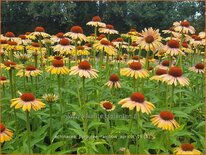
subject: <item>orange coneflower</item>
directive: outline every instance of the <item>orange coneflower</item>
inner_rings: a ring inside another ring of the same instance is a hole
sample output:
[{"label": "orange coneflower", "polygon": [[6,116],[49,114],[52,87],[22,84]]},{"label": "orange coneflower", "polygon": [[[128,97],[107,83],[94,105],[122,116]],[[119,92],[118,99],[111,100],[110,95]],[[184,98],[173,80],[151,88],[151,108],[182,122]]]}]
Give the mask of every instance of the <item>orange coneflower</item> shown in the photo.
[{"label": "orange coneflower", "polygon": [[162,45],[161,41],[162,37],[161,38],[158,28],[157,30],[153,30],[153,28],[146,29],[146,27],[143,32],[142,30],[142,37],[139,37],[138,41],[137,39],[137,42],[141,48],[141,49],[145,49],[147,51],[153,51],[153,52],[157,50],[158,47]]},{"label": "orange coneflower", "polygon": [[5,127],[3,123],[0,123],[0,143],[4,143],[6,141],[10,141],[12,139],[13,133],[13,132]]},{"label": "orange coneflower", "polygon": [[0,76],[0,85],[5,85],[3,84],[9,83],[9,79],[8,81],[7,78],[4,76]]},{"label": "orange coneflower", "polygon": [[69,39],[63,38],[59,41],[59,45],[58,43],[57,45],[53,47],[55,53],[56,52],[60,52],[60,54],[71,54],[71,52],[74,48],[74,46],[70,45],[70,43]]},{"label": "orange coneflower", "polygon": [[180,45],[179,41],[173,39],[171,40],[170,40],[166,43],[168,44],[164,46],[164,50],[166,54],[173,56],[178,55],[185,55],[184,52],[183,53],[181,49],[180,51]]},{"label": "orange coneflower", "polygon": [[179,125],[174,118],[174,114],[172,112],[168,111],[161,111],[159,115],[155,115],[151,116],[152,118],[151,117],[152,124],[163,130],[167,130],[172,131],[177,128],[179,127]]},{"label": "orange coneflower", "polygon": [[65,37],[69,37],[73,39],[74,40],[80,39],[78,40],[82,41],[86,41],[86,37],[83,33],[83,31],[82,27],[78,26],[74,26],[69,30],[71,31],[64,34]]},{"label": "orange coneflower", "polygon": [[92,19],[92,21],[90,21],[85,25],[88,25],[96,27],[106,27],[106,24],[102,22],[101,23],[101,18],[98,16],[94,16]]},{"label": "orange coneflower", "polygon": [[22,76],[31,77],[31,76],[34,77],[39,75],[43,72],[42,71],[38,69],[34,66],[33,65],[29,65],[24,69],[26,70],[19,70],[19,73],[18,71],[17,76],[24,77]]},{"label": "orange coneflower", "polygon": [[110,24],[107,24],[105,28],[99,28],[99,32],[101,33],[108,34],[117,34],[120,33],[116,30],[114,30],[114,26]]},{"label": "orange coneflower", "polygon": [[175,148],[174,152],[175,154],[184,155],[200,155],[201,153],[199,150],[195,149],[194,145],[189,143],[184,143],[186,144],[183,144],[179,147]]},{"label": "orange coneflower", "polygon": [[120,82],[118,81],[120,81],[118,75],[114,74],[112,74],[111,76],[110,74],[109,81],[104,85],[106,85],[110,88],[121,88]]},{"label": "orange coneflower", "polygon": [[191,23],[186,20],[178,22],[177,22],[175,22],[173,23],[174,27],[174,30],[181,33],[188,34],[189,33],[194,34],[195,32],[194,26],[193,28],[190,24]]},{"label": "orange coneflower", "polygon": [[23,108],[22,109],[23,111],[27,111],[25,110],[30,111],[32,109],[36,111],[37,110],[39,110],[45,107],[45,105],[42,101],[41,103],[41,100],[35,98],[35,96],[31,93],[24,93],[22,94],[21,94],[19,98],[11,99],[11,107],[15,107],[15,109]]},{"label": "orange coneflower", "polygon": [[65,66],[64,67],[64,62],[61,60],[55,59],[57,60],[53,60],[52,65],[53,66],[50,66],[46,67],[47,72],[50,72],[52,74],[68,74],[69,73],[69,69]]},{"label": "orange coneflower", "polygon": [[150,80],[162,81],[161,80],[161,75],[167,74],[167,71],[163,69],[160,69],[160,68],[156,70],[155,75],[150,78]]},{"label": "orange coneflower", "polygon": [[122,108],[129,108],[129,110],[133,110],[135,107],[137,112],[141,111],[143,113],[150,114],[151,112],[155,107],[151,102],[145,100],[145,99],[144,95],[138,92],[136,92],[132,94],[130,98],[126,98],[121,100],[121,101],[118,102],[118,104],[122,105]]},{"label": "orange coneflower", "polygon": [[103,109],[107,111],[113,111],[114,110],[116,106],[111,102],[107,101],[102,101],[101,103],[100,101],[100,105],[102,108]]},{"label": "orange coneflower", "polygon": [[189,85],[189,79],[183,76],[183,72],[181,68],[179,67],[173,66],[175,67],[171,67],[168,72],[168,74],[161,75],[161,80],[167,84],[170,85],[175,85],[175,86],[179,84],[181,86],[185,86]]},{"label": "orange coneflower", "polygon": [[134,62],[130,63],[128,68],[124,68],[120,70],[120,74],[124,76],[134,77],[135,79],[140,78],[145,78],[149,76],[148,71],[142,68],[142,66],[140,62]]},{"label": "orange coneflower", "polygon": [[92,78],[97,78],[98,76],[97,72],[99,72],[95,69],[93,69],[89,62],[87,60],[83,60],[85,61],[80,62],[78,66],[75,66],[71,67],[70,74],[71,75],[75,75],[77,74],[81,77],[90,78],[94,77]]},{"label": "orange coneflower", "polygon": [[200,74],[203,74],[204,72],[204,64],[202,63],[198,63],[194,66],[189,68],[190,71]]}]

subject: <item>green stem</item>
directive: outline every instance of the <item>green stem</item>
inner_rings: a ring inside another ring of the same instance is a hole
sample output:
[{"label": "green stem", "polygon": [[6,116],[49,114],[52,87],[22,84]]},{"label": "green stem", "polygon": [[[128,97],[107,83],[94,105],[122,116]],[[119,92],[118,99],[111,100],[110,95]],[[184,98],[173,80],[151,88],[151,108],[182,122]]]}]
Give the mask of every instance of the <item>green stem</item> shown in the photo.
[{"label": "green stem", "polygon": [[53,104],[49,103],[49,107],[50,115],[50,144],[52,144],[52,105]]},{"label": "green stem", "polygon": [[149,56],[149,51],[147,51],[146,57],[145,68],[148,69],[149,67],[149,60],[148,62]]},{"label": "green stem", "polygon": [[31,154],[31,150],[30,139],[30,128],[29,115],[29,111],[26,111],[26,117],[27,123],[26,121],[27,127],[27,134],[28,138],[27,136],[28,140],[27,138],[28,142],[29,154]]},{"label": "green stem", "polygon": [[77,51],[77,38],[75,41],[75,56],[76,66],[78,64],[78,60]]},{"label": "green stem", "polygon": [[[111,131],[111,127],[109,118],[109,114],[107,112],[106,115],[106,121],[107,129],[110,137]],[[109,144],[112,152],[112,154],[114,154],[113,143],[112,145],[112,140],[113,139],[109,140]]]},{"label": "green stem", "polygon": [[172,88],[171,92],[172,90],[171,99],[170,110],[172,108],[172,104],[174,106],[175,105],[174,100],[174,87],[175,87],[173,83]]},{"label": "green stem", "polygon": [[128,148],[129,138],[130,133],[131,135],[131,131],[133,123],[135,112],[135,110],[133,110],[132,113],[132,117],[130,121],[128,134],[126,138],[125,149],[125,154]]}]

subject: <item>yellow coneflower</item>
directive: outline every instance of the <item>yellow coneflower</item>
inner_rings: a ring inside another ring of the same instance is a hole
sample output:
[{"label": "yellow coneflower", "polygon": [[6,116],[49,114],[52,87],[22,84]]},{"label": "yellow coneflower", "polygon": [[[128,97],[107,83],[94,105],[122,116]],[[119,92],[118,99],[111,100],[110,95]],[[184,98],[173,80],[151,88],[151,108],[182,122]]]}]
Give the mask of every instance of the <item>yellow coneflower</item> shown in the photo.
[{"label": "yellow coneflower", "polygon": [[31,93],[23,93],[19,98],[11,99],[11,107],[15,107],[15,109],[23,108],[22,109],[23,111],[27,111],[25,110],[30,111],[32,109],[36,111],[37,110],[39,110],[45,107],[45,105],[42,101],[41,103],[41,100],[35,98],[35,96]]},{"label": "yellow coneflower", "polygon": [[131,45],[129,45],[127,49],[128,53],[132,53],[132,54],[137,50],[139,49],[139,45],[135,42],[132,42]]},{"label": "yellow coneflower", "polygon": [[16,62],[9,61],[5,61],[4,64],[1,64],[1,67],[5,68],[6,70],[15,69],[19,69],[23,67],[24,66],[16,64]]},{"label": "yellow coneflower", "polygon": [[102,101],[100,104],[100,105],[102,108],[103,109],[107,111],[113,111],[115,108],[116,107],[112,102],[108,101]]},{"label": "yellow coneflower", "polygon": [[189,85],[189,79],[183,76],[183,72],[181,68],[179,67],[173,66],[175,67],[171,67],[168,72],[168,74],[161,75],[161,80],[167,84],[169,85],[173,85],[177,86],[179,84],[181,86],[185,86]]},{"label": "yellow coneflower", "polygon": [[140,62],[142,66],[143,65],[145,64],[145,59],[141,59],[139,56],[135,55],[131,57],[133,58],[127,62],[127,64],[131,64],[133,62]]},{"label": "yellow coneflower", "polygon": [[181,49],[180,51],[180,45],[179,41],[175,40],[170,40],[167,42],[167,46],[166,44],[164,48],[165,53],[172,56],[179,55],[185,55],[184,52],[183,53]]},{"label": "yellow coneflower", "polygon": [[[64,35],[64,33],[63,32],[59,32],[55,35],[54,35],[50,38],[52,42],[57,43],[59,43],[61,39],[65,38]],[[68,38],[65,39],[69,39],[67,40],[72,41]]]},{"label": "yellow coneflower", "polygon": [[152,52],[156,51],[157,48],[162,45],[161,41],[162,37],[160,35],[159,30],[153,30],[153,28],[146,29],[146,27],[143,32],[142,30],[142,37],[140,37],[137,41],[137,42],[141,48],[141,49],[145,49],[147,51],[154,51]]},{"label": "yellow coneflower", "polygon": [[156,70],[155,75],[150,78],[150,80],[162,81],[161,80],[161,75],[167,74],[167,71],[163,69],[160,69],[160,68]]},{"label": "yellow coneflower", "polygon": [[[77,54],[77,56],[86,56],[90,54],[90,52],[82,46],[77,46],[77,47],[76,51],[74,48],[71,52],[72,56],[73,55]],[[77,53],[76,54],[76,52],[77,52]]]},{"label": "yellow coneflower", "polygon": [[110,55],[116,55],[116,49],[113,47],[111,42],[106,39],[103,39],[93,45],[94,48],[98,50],[103,51]]},{"label": "yellow coneflower", "polygon": [[80,77],[91,78],[97,78],[98,76],[97,72],[99,72],[95,69],[93,69],[89,62],[85,60],[81,61],[83,62],[80,62],[78,66],[75,66],[71,67],[70,74],[70,75],[74,75],[78,74]]},{"label": "yellow coneflower", "polygon": [[71,54],[71,52],[74,48],[74,46],[70,45],[70,41],[68,39],[64,38],[62,38],[59,43],[60,44],[58,44],[53,47],[55,53],[56,52],[60,52],[60,54],[67,54],[65,55],[70,54]]},{"label": "yellow coneflower", "polygon": [[30,59],[31,55],[32,54],[22,53],[15,53],[14,56],[15,57],[20,60],[23,64]]},{"label": "yellow coneflower", "polygon": [[188,34],[189,33],[194,34],[195,32],[194,26],[193,28],[187,20],[183,20],[185,21],[175,22],[173,23],[174,27],[174,30],[181,33]]},{"label": "yellow coneflower", "polygon": [[152,124],[163,130],[167,130],[172,131],[177,128],[179,127],[179,125],[174,118],[174,114],[172,112],[168,111],[161,111],[159,115],[155,115],[151,116],[152,118],[151,117]]},{"label": "yellow coneflower", "polygon": [[21,45],[18,45],[17,42],[11,41],[9,41],[7,42],[8,46],[6,46],[6,50],[20,51],[24,49],[25,48]]},{"label": "yellow coneflower", "polygon": [[182,51],[184,51],[186,53],[193,53],[194,52],[186,41],[182,42]]},{"label": "yellow coneflower", "polygon": [[21,69],[23,70],[19,70],[19,73],[18,71],[17,76],[24,77],[22,76],[30,77],[34,77],[39,75],[43,72],[42,71],[38,69],[34,66],[33,65],[29,65],[24,69],[26,70]]},{"label": "yellow coneflower", "polygon": [[46,67],[47,72],[50,72],[52,74],[68,74],[69,73],[69,69],[65,66],[64,67],[64,62],[61,60],[55,59],[57,60],[53,60],[52,65],[53,66],[50,66]]},{"label": "yellow coneflower", "polygon": [[125,108],[129,108],[129,110],[133,110],[135,107],[137,112],[141,111],[143,113],[150,114],[151,112],[155,107],[151,102],[145,100],[145,99],[144,95],[138,92],[136,92],[132,94],[130,98],[126,98],[121,100],[121,101],[118,102],[118,104],[123,105],[120,107]]},{"label": "yellow coneflower", "polygon": [[5,85],[3,84],[9,83],[9,79],[8,81],[7,78],[4,76],[0,76],[0,85]]},{"label": "yellow coneflower", "polygon": [[64,34],[65,37],[69,37],[73,39],[74,40],[80,39],[78,40],[82,41],[86,41],[87,40],[85,34],[84,36],[82,27],[78,26],[74,26],[69,30],[71,31]]},{"label": "yellow coneflower", "polygon": [[174,151],[175,154],[184,155],[200,155],[201,153],[199,150],[195,149],[194,145],[189,143],[184,143],[186,144],[183,144],[179,147],[175,148]]},{"label": "yellow coneflower", "polygon": [[99,28],[99,32],[101,33],[108,34],[117,34],[120,33],[116,30],[114,30],[114,26],[110,24],[107,24],[105,28]]},{"label": "yellow coneflower", "polygon": [[110,88],[121,88],[120,82],[118,81],[120,81],[118,75],[114,74],[110,75],[109,81],[104,85],[106,85]]},{"label": "yellow coneflower", "polygon": [[12,131],[5,127],[3,123],[0,123],[0,143],[5,143],[3,142],[10,141],[12,139],[13,133]]},{"label": "yellow coneflower", "polygon": [[134,62],[130,63],[128,68],[124,68],[120,70],[120,74],[124,76],[134,77],[135,79],[140,78],[145,78],[149,76],[148,71],[142,68],[142,66],[140,62]]},{"label": "yellow coneflower", "polygon": [[30,45],[26,46],[26,50],[27,50],[29,54],[33,55],[33,53],[36,53],[38,56],[41,52],[44,56],[46,52],[46,48],[45,47],[41,47],[41,45],[39,43],[35,42],[34,42]]},{"label": "yellow coneflower", "polygon": [[88,25],[96,27],[106,27],[106,24],[102,22],[101,23],[101,18],[98,16],[94,16],[92,19],[92,21],[90,21],[85,25]]},{"label": "yellow coneflower", "polygon": [[40,26],[39,26],[35,28],[35,32],[33,32],[28,35],[27,34],[27,38],[31,39],[32,40],[39,39],[48,38],[52,37],[47,33],[46,33],[44,28]]},{"label": "yellow coneflower", "polygon": [[18,44],[23,45],[27,45],[31,44],[31,40],[27,39],[27,36],[25,35],[20,35],[17,37],[21,38],[17,41]]},{"label": "yellow coneflower", "polygon": [[189,68],[190,71],[200,74],[203,74],[204,72],[204,64],[202,63],[198,63],[194,66]]}]

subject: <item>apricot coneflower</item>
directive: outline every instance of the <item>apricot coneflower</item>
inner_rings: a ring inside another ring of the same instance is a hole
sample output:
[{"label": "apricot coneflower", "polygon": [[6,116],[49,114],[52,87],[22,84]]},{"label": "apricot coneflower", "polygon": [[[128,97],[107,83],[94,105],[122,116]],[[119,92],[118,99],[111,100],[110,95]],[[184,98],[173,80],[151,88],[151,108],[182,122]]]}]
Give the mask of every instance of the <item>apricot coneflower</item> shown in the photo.
[{"label": "apricot coneflower", "polygon": [[92,21],[90,21],[85,25],[88,25],[96,27],[106,27],[106,24],[102,22],[101,23],[101,18],[98,16],[94,16],[92,19]]},{"label": "apricot coneflower", "polygon": [[118,38],[112,41],[112,43],[116,46],[114,47],[120,48],[124,48],[125,50],[128,46],[128,43],[123,40],[123,38]]},{"label": "apricot coneflower", "polygon": [[114,74],[110,75],[109,81],[104,85],[106,85],[110,88],[121,88],[120,81],[118,75]]},{"label": "apricot coneflower", "polygon": [[0,76],[0,85],[5,85],[3,84],[9,83],[9,79],[8,81],[7,78],[4,76]]},{"label": "apricot coneflower", "polygon": [[40,40],[38,39],[50,38],[51,36],[47,33],[46,33],[44,28],[40,26],[37,26],[34,31],[35,32],[33,32],[26,36],[30,39],[33,40],[37,39]]},{"label": "apricot coneflower", "polygon": [[200,32],[198,36],[202,39],[205,39],[206,35],[206,33],[204,32]]},{"label": "apricot coneflower", "polygon": [[172,131],[177,128],[179,127],[179,125],[174,118],[174,114],[172,112],[168,111],[161,111],[159,115],[155,115],[151,116],[152,118],[151,117],[152,124],[163,130],[167,130]]},{"label": "apricot coneflower", "polygon": [[124,76],[134,77],[135,79],[140,78],[145,78],[149,76],[148,71],[142,68],[142,66],[140,62],[134,62],[130,63],[128,68],[124,68],[120,70],[120,74]]},{"label": "apricot coneflower", "polygon": [[1,66],[7,70],[14,69],[18,69],[22,67],[22,65],[17,65],[16,62],[14,62],[7,60],[9,61],[5,61],[3,65],[2,63]]},{"label": "apricot coneflower", "polygon": [[135,107],[137,112],[141,111],[143,113],[150,114],[151,112],[155,107],[151,102],[145,100],[145,99],[144,95],[138,92],[133,93],[129,98],[122,99],[122,100],[117,103],[123,106],[120,107],[125,108],[129,108],[129,110],[133,110]]},{"label": "apricot coneflower", "polygon": [[69,37],[73,39],[74,40],[80,39],[78,40],[82,41],[86,41],[86,37],[83,33],[83,31],[82,27],[78,26],[74,26],[69,30],[71,31],[64,34],[65,37]]},{"label": "apricot coneflower", "polygon": [[158,68],[155,73],[156,74],[149,79],[152,80],[161,81],[161,75],[167,74],[167,71],[163,69]]},{"label": "apricot coneflower", "polygon": [[182,155],[180,154],[185,155],[200,155],[201,153],[199,150],[195,149],[194,145],[189,143],[185,143],[183,144],[179,147],[175,148],[174,153],[177,154]]},{"label": "apricot coneflower", "polygon": [[27,39],[27,36],[25,35],[20,35],[17,37],[21,38],[18,40],[18,44],[25,45],[29,45],[31,42],[31,40]]},{"label": "apricot coneflower", "polygon": [[181,86],[185,86],[189,85],[189,79],[183,76],[183,72],[181,68],[179,67],[173,66],[175,67],[171,67],[168,72],[168,74],[161,75],[161,80],[167,84],[170,85],[175,85],[175,86],[179,84]]},{"label": "apricot coneflower", "polygon": [[184,52],[183,53],[180,49],[180,45],[179,41],[172,39],[174,40],[170,40],[167,42],[167,46],[166,44],[164,48],[165,53],[172,56],[179,55],[185,55]]},{"label": "apricot coneflower", "polygon": [[92,68],[91,64],[86,60],[82,60],[84,61],[80,62],[78,66],[75,66],[71,67],[70,74],[71,75],[75,75],[77,74],[81,77],[90,78],[94,77],[92,78],[97,78],[98,76],[97,72],[98,72],[97,70]]},{"label": "apricot coneflower", "polygon": [[27,111],[25,110],[30,111],[32,109],[36,111],[37,110],[39,110],[45,107],[45,104],[40,100],[35,98],[35,96],[31,93],[24,93],[22,94],[21,94],[19,98],[11,99],[11,107],[15,107],[15,109],[23,108],[22,109],[23,111]]},{"label": "apricot coneflower", "polygon": [[183,42],[182,43],[182,51],[184,51],[186,53],[193,53],[195,51],[192,50],[190,45],[185,41]]},{"label": "apricot coneflower", "polygon": [[64,67],[64,62],[61,60],[53,60],[52,65],[53,66],[50,66],[46,67],[47,72],[50,72],[52,74],[68,74],[69,73],[69,69],[65,66]]},{"label": "apricot coneflower", "polygon": [[117,34],[120,33],[116,30],[114,30],[114,26],[110,24],[107,24],[105,28],[99,28],[99,32],[101,33],[108,34]]},{"label": "apricot coneflower", "polygon": [[53,48],[55,52],[60,52],[60,54],[71,54],[71,52],[74,48],[74,46],[70,45],[70,41],[68,39],[64,38],[62,38],[59,42],[59,44],[55,45]]},{"label": "apricot coneflower", "polygon": [[10,141],[12,139],[13,133],[12,131],[5,127],[3,123],[0,123],[0,143],[5,143],[3,142]]},{"label": "apricot coneflower", "polygon": [[188,34],[189,33],[194,34],[195,32],[194,26],[193,28],[190,24],[191,23],[186,20],[178,22],[177,22],[175,22],[173,23],[174,27],[174,30],[181,33]]},{"label": "apricot coneflower", "polygon": [[101,108],[107,111],[113,111],[114,110],[116,106],[111,102],[107,101],[104,101],[100,102],[100,104]]},{"label": "apricot coneflower", "polygon": [[24,69],[26,70],[19,70],[19,73],[18,71],[17,76],[24,77],[22,76],[30,77],[34,77],[39,75],[43,72],[42,71],[38,69],[34,66],[33,65],[29,65]]},{"label": "apricot coneflower", "polygon": [[200,74],[203,74],[204,72],[204,64],[202,63],[198,63],[194,66],[189,68],[190,71]]},{"label": "apricot coneflower", "polygon": [[190,44],[194,46],[196,49],[198,46],[205,45],[205,39],[200,38],[199,36],[195,34],[196,35],[192,35],[192,39],[190,40]]},{"label": "apricot coneflower", "polygon": [[140,37],[137,41],[137,42],[141,48],[141,49],[145,49],[147,51],[154,51],[152,52],[156,51],[157,48],[162,45],[161,41],[162,37],[161,38],[158,28],[157,30],[153,30],[153,28],[146,29],[146,27],[143,32],[142,30],[142,37]]},{"label": "apricot coneflower", "polygon": [[163,60],[159,66],[158,64],[156,68],[167,70],[168,70],[171,62],[168,60]]}]

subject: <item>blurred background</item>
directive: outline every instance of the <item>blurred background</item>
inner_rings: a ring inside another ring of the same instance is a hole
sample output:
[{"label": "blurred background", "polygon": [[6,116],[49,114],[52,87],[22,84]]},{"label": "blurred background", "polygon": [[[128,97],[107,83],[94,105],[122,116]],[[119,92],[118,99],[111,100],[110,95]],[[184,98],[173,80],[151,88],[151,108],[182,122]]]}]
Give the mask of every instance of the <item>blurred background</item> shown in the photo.
[{"label": "blurred background", "polygon": [[33,31],[36,26],[41,26],[45,27],[46,31],[51,34],[55,34],[59,32],[66,32],[70,30],[71,26],[75,25],[79,25],[83,27],[84,33],[88,35],[93,32],[92,28],[86,25],[87,22],[91,20],[93,16],[98,15],[101,17],[103,22],[114,25],[115,29],[121,32],[121,33],[128,32],[131,28],[135,28],[139,31],[146,27],[152,27],[162,29],[167,29],[171,26],[174,21],[186,20],[190,21],[192,26],[196,28],[197,32],[203,31],[205,26],[204,23],[204,2],[199,1],[195,2],[188,1],[180,2],[175,1],[165,2],[112,2],[104,1],[82,2],[73,2],[69,1],[59,2],[52,1],[54,2],[14,2],[4,1],[1,5],[1,14],[2,22],[1,29],[3,34],[8,31],[12,31],[17,35],[27,32]]}]

